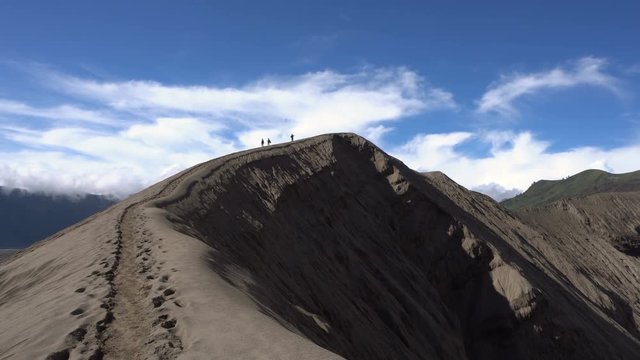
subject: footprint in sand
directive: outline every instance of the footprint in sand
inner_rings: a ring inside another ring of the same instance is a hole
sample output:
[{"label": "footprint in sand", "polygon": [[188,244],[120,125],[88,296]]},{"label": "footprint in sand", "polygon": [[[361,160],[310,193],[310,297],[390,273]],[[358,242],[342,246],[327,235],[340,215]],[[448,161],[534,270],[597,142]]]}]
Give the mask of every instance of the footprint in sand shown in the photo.
[{"label": "footprint in sand", "polygon": [[64,349],[64,350],[59,351],[51,354],[46,357],[46,360],[65,360],[69,359],[69,351],[68,349]]},{"label": "footprint in sand", "polygon": [[167,297],[172,295],[175,294],[175,290],[170,288],[169,288],[165,290],[164,289],[163,295]]},{"label": "footprint in sand", "polygon": [[82,314],[86,311],[85,310],[81,308],[76,308],[78,309],[73,310],[70,314],[75,316],[78,315]]},{"label": "footprint in sand", "polygon": [[86,333],[87,335],[87,330],[83,328],[78,328],[76,329],[67,335],[70,337],[70,338],[78,342],[80,342],[84,340]]},{"label": "footprint in sand", "polygon": [[153,298],[152,297],[152,301],[154,308],[158,308],[159,307],[166,301],[164,297],[162,296],[157,296]]}]

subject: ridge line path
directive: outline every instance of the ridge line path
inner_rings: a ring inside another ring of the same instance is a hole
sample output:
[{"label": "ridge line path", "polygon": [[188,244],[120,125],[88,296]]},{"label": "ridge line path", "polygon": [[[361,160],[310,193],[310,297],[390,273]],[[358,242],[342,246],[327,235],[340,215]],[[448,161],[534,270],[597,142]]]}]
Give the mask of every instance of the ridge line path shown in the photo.
[{"label": "ridge line path", "polygon": [[[284,143],[262,148],[249,149],[198,164],[142,192],[154,191],[153,187],[160,186],[159,190],[150,195],[137,200],[141,193],[135,194],[123,202],[130,202],[122,211],[116,224],[117,239],[116,244],[116,264],[111,281],[111,291],[114,295],[110,304],[106,306],[108,315],[103,321],[105,333],[100,335],[104,351],[100,351],[92,359],[118,360],[122,359],[133,360],[152,359],[169,360],[177,358],[182,350],[181,340],[175,333],[176,320],[170,318],[167,309],[159,308],[165,300],[163,296],[151,297],[153,282],[158,280],[153,267],[158,271],[162,262],[157,263],[151,247],[159,247],[157,243],[144,227],[145,216],[143,212],[144,204],[170,194],[186,179],[203,168],[210,167],[208,174],[217,171],[233,160],[254,153],[287,147],[298,142]],[[155,289],[166,295],[166,290],[175,291],[163,285]],[[167,280],[162,277],[159,282],[163,283]],[[159,305],[156,299],[161,299]],[[164,329],[158,330],[159,325]]]},{"label": "ridge line path", "polygon": [[180,340],[174,333],[169,336],[173,341],[168,344],[173,351],[159,353],[157,348],[153,352],[153,342],[162,337],[154,327],[159,324],[155,310],[155,305],[149,297],[152,289],[151,281],[154,277],[145,274],[155,262],[149,247],[144,248],[149,239],[145,238],[146,232],[139,227],[142,207],[147,203],[171,192],[182,183],[181,182],[210,162],[206,162],[195,166],[170,180],[156,193],[134,202],[124,208],[117,221],[116,230],[118,237],[116,248],[118,265],[112,283],[112,290],[115,294],[111,308],[111,320],[105,329],[104,344],[104,359],[128,359],[133,360],[154,358],[161,359],[174,359],[181,350]]}]

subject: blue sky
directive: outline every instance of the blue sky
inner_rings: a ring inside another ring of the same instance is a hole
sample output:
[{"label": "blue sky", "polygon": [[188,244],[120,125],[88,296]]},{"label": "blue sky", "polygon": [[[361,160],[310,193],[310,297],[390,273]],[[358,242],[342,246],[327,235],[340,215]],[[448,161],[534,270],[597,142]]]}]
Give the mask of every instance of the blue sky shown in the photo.
[{"label": "blue sky", "polygon": [[540,178],[560,178],[591,167],[620,173],[640,169],[640,23],[640,3],[633,1],[532,1],[528,3],[509,1],[268,1],[150,1],[122,2],[0,0],[0,185],[59,193],[95,192],[125,196],[190,165],[234,151],[257,145],[263,136],[282,142],[291,131],[300,137],[335,131],[353,131],[364,135],[417,170],[441,170],[465,186],[495,195],[516,193]]}]

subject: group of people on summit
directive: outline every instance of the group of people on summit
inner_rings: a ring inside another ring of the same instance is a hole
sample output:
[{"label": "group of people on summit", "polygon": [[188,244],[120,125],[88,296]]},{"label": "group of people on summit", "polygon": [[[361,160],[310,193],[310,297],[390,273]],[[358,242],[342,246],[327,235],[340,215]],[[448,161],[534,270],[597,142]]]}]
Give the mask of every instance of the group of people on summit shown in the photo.
[{"label": "group of people on summit", "polygon": [[[271,141],[270,138],[267,138],[267,146],[271,145]],[[294,135],[293,132],[290,136],[292,143],[294,140]],[[262,138],[261,141],[261,146],[264,146],[265,144],[264,138]]]}]

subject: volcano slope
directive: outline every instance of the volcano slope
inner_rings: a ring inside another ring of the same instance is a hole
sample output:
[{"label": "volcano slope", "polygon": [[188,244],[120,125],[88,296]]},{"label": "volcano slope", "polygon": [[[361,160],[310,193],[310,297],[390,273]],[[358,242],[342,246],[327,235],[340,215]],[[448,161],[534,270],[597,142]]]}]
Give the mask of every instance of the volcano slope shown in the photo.
[{"label": "volcano slope", "polygon": [[525,222],[538,229],[543,234],[556,257],[550,259],[576,288],[593,303],[636,337],[640,335],[638,324],[640,320],[640,225],[640,191],[632,192],[612,192],[598,193],[581,197],[564,199],[542,206],[522,208],[516,211],[517,216]]},{"label": "volcano slope", "polygon": [[537,182],[523,194],[502,203],[507,207],[511,208],[520,219],[536,228],[542,233],[555,256],[548,258],[582,294],[637,338],[640,333],[637,324],[640,311],[640,263],[638,257],[640,253],[640,171],[623,174],[612,174],[599,170],[587,170],[565,179],[552,181],[544,180]]},{"label": "volcano slope", "polygon": [[0,359],[18,358],[167,359],[330,359],[342,357],[352,359],[636,359],[640,346],[633,329],[595,301],[564,274],[559,264],[574,261],[543,235],[488,198],[466,190],[439,173],[418,174],[362,138],[352,134],[334,134],[234,154],[204,163],[166,180],[10,258],[0,266]]}]

